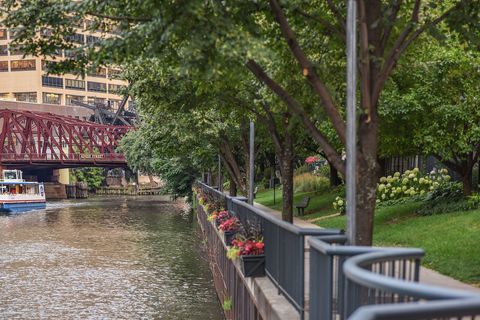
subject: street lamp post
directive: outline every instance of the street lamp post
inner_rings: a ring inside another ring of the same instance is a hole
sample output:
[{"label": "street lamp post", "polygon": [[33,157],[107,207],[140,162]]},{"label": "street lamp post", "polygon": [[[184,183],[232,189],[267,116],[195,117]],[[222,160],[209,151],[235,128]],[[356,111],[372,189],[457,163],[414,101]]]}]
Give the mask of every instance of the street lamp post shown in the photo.
[{"label": "street lamp post", "polygon": [[254,199],[254,122],[250,120],[250,135],[249,156],[249,193],[248,200],[251,205],[253,205]]},{"label": "street lamp post", "polygon": [[347,54],[347,106],[346,104],[347,114],[346,157],[346,203],[347,225],[347,234],[349,245],[356,245],[356,159],[357,161],[356,150],[357,141],[356,132],[356,74],[357,70],[356,61],[356,40],[357,0],[348,0],[347,11],[347,28],[346,32],[347,44],[346,48]]}]

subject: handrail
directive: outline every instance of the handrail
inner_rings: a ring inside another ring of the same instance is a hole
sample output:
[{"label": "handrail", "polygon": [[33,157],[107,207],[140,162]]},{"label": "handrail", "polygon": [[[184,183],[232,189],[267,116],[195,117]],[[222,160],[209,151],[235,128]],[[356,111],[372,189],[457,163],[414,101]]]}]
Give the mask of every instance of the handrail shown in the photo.
[{"label": "handrail", "polygon": [[232,202],[247,209],[254,212],[258,216],[266,220],[275,224],[280,227],[293,233],[299,235],[309,235],[313,236],[334,235],[338,235],[341,231],[337,229],[303,228],[277,218],[270,214],[266,213],[259,209],[249,204],[242,201],[236,199],[232,199]]},{"label": "handrail", "polygon": [[480,315],[480,299],[454,299],[456,300],[442,301],[432,301],[425,303],[395,304],[375,305],[365,306],[358,309],[348,320],[384,320],[407,319],[415,320],[436,319],[439,317],[446,318],[446,319],[451,318],[459,319],[463,316],[470,316],[470,319],[474,319],[475,315]]},{"label": "handrail", "polygon": [[390,261],[393,259],[404,259],[421,258],[423,255],[423,250],[419,249],[389,249],[376,252],[368,253],[356,256],[349,259],[345,262],[343,270],[347,278],[355,283],[359,284],[371,289],[375,289],[393,293],[411,296],[420,299],[436,300],[443,299],[457,299],[477,297],[480,298],[480,294],[454,289],[448,289],[436,286],[422,284],[400,280],[383,275],[374,273],[364,268],[376,262]]}]

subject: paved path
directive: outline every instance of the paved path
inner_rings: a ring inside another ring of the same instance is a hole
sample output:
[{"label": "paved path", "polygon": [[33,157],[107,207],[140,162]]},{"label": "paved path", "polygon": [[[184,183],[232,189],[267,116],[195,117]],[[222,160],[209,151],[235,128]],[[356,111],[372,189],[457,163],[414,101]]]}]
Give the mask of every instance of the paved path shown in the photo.
[{"label": "paved path", "polygon": [[[446,287],[453,289],[465,290],[470,291],[474,291],[480,293],[480,288],[475,287],[471,285],[464,283],[447,276],[441,274],[433,270],[421,266],[420,277],[420,282],[426,284],[441,286]],[[294,217],[294,224],[300,227],[309,228],[320,228],[319,226],[304,220]],[[281,212],[278,211],[265,206],[255,202],[255,207],[256,207],[281,219]]]}]

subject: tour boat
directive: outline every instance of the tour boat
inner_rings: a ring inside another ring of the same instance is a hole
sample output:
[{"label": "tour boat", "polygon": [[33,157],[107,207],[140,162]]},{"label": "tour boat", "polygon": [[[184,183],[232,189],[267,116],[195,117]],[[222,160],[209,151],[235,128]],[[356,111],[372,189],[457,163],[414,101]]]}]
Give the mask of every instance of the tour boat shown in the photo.
[{"label": "tour boat", "polygon": [[44,209],[46,206],[45,192],[43,183],[35,182],[28,182],[22,179],[22,171],[18,170],[3,170],[3,178],[0,182],[0,211],[5,212],[21,212],[38,209]]}]

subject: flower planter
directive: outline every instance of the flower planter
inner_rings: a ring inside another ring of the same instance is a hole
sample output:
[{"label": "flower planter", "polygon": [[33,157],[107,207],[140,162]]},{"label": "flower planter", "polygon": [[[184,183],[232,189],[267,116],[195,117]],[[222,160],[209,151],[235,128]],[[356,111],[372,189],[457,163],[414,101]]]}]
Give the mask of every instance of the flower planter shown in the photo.
[{"label": "flower planter", "polygon": [[265,276],[265,255],[261,254],[263,255],[243,255],[239,258],[241,258],[241,263],[242,271],[245,277],[261,277]]},{"label": "flower planter", "polygon": [[234,238],[237,232],[238,231],[224,231],[224,239],[226,246],[230,246],[232,245],[232,241]]}]

